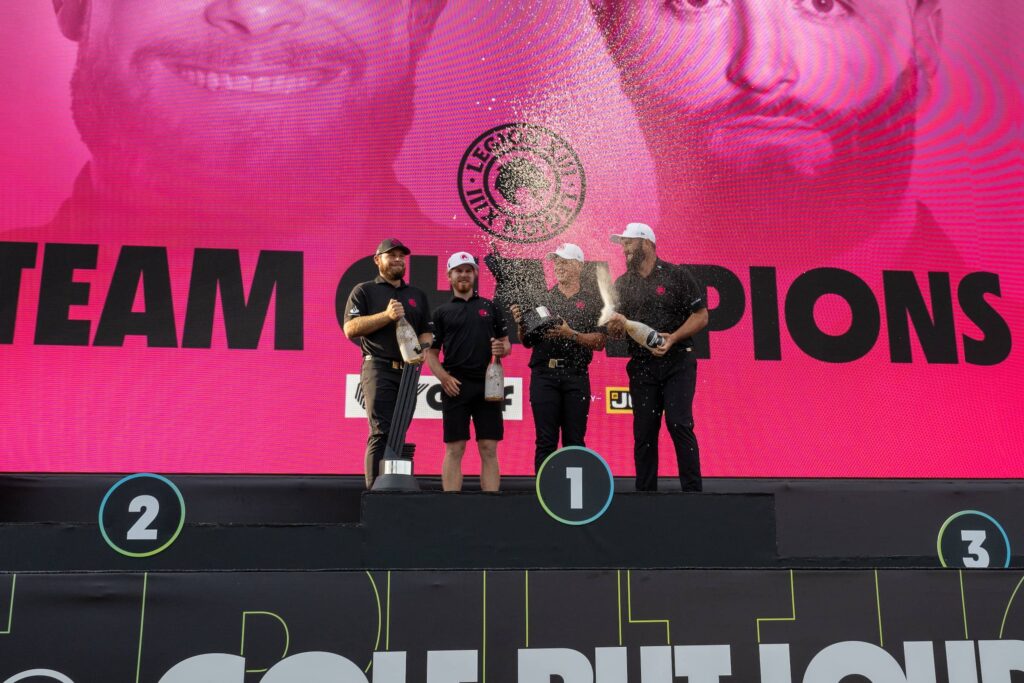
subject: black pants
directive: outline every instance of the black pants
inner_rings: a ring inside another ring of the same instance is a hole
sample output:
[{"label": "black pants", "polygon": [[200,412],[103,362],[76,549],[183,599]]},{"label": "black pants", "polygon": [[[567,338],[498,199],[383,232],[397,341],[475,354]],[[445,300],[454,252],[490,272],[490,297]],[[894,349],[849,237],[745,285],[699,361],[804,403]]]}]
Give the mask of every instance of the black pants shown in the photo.
[{"label": "black pants", "polygon": [[544,460],[558,448],[560,430],[562,446],[585,446],[584,439],[586,433],[591,393],[589,375],[581,372],[557,369],[535,368],[531,374],[530,399],[536,430],[535,472],[539,469]]},{"label": "black pants", "polygon": [[379,473],[380,462],[383,458],[395,408],[402,370],[395,369],[387,362],[371,359],[364,359],[361,369],[360,379],[369,425],[369,432],[364,461],[366,485],[370,486]]},{"label": "black pants", "polygon": [[636,491],[657,491],[659,454],[659,434],[663,412],[675,448],[682,491],[700,491],[702,487],[698,443],[693,429],[694,425],[692,406],[696,383],[697,361],[691,352],[667,362],[649,362],[641,363],[631,360],[627,366],[633,409],[634,454],[636,473]]}]

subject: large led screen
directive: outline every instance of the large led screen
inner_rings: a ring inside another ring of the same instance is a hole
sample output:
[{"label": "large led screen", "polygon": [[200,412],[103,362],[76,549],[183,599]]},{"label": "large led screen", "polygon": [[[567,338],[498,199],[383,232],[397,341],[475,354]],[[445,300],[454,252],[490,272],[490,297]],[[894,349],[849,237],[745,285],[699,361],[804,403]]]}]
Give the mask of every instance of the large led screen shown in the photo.
[{"label": "large led screen", "polygon": [[[548,253],[568,241],[619,277],[626,269],[623,251],[608,238],[635,221],[652,226],[660,259],[688,265],[706,291],[711,326],[695,347],[699,365],[694,413],[704,475],[754,477],[1018,477],[1024,475],[1021,422],[1024,183],[1021,128],[1024,3],[1004,0],[70,0],[6,1],[0,16],[0,471],[359,473],[367,429],[358,386],[361,352],[341,331],[351,286],[376,275],[371,256],[382,238],[397,237],[412,249],[406,277],[439,305],[448,298],[445,262],[457,250],[514,261],[546,287],[555,285]],[[598,352],[589,370],[592,398],[586,444],[606,457],[616,475],[631,476],[633,441],[625,357]],[[515,343],[507,362],[506,435],[498,454],[505,474],[532,474],[534,441],[528,350]],[[416,472],[439,472],[443,450],[437,381],[425,372],[408,441],[416,443]],[[671,440],[662,433],[662,475],[674,473]],[[480,293],[495,294],[495,273],[481,266]],[[471,445],[465,471],[479,467]]]}]

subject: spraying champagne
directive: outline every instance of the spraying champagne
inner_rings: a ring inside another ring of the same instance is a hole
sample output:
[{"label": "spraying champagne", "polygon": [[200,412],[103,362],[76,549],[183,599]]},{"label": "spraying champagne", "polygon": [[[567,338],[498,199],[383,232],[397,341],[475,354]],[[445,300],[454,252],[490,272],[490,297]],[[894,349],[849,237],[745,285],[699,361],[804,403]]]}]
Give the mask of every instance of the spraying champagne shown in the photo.
[{"label": "spraying champagne", "polygon": [[615,311],[617,303],[609,271],[606,264],[601,263],[596,266],[595,273],[599,291],[603,305],[598,322],[599,325],[605,325],[616,316],[622,319],[627,334],[640,346],[650,349],[655,349],[663,347],[667,341],[660,333],[644,323],[626,319]]},{"label": "spraying champagne", "polygon": [[595,263],[595,276],[600,296],[603,304],[597,324],[600,326],[605,325],[609,322],[616,311],[617,302],[614,287],[611,278],[610,272],[606,263]]}]

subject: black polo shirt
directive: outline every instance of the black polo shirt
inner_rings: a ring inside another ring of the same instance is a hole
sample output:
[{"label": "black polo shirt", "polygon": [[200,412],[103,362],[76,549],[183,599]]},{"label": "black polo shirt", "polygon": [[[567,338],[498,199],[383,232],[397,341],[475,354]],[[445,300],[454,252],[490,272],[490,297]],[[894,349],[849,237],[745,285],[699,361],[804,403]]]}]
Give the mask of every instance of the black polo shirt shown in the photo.
[{"label": "black polo shirt", "polygon": [[[379,276],[373,280],[357,284],[349,295],[345,310],[345,322],[361,316],[376,314],[385,311],[391,299],[396,299],[403,305],[406,317],[418,335],[432,331],[432,322],[430,309],[425,293],[421,290],[407,284],[402,280],[397,287],[391,285],[383,277]],[[395,323],[391,323],[372,333],[359,338],[363,354],[387,360],[401,361],[402,357],[397,341]]]},{"label": "black polo shirt", "polygon": [[[598,293],[591,289],[581,287],[577,293],[567,298],[556,285],[541,298],[540,305],[546,306],[552,314],[565,320],[572,329],[581,333],[590,333],[598,330],[597,323],[603,303]],[[585,371],[593,359],[593,351],[568,338],[552,338],[544,337],[534,345],[529,365],[533,368],[540,367],[548,367],[549,359],[566,359],[565,367],[572,370]]]},{"label": "black polo shirt", "polygon": [[[673,332],[681,326],[693,312],[706,307],[703,291],[688,268],[657,259],[652,272],[645,278],[628,271],[616,280],[615,285],[619,303],[617,310],[628,319],[635,320],[647,324],[659,332]],[[649,350],[639,345],[629,338],[630,355],[634,358],[647,360],[652,358]],[[673,357],[684,352],[684,348],[692,344],[691,338],[678,341],[669,351],[665,358]]]},{"label": "black polo shirt", "polygon": [[435,310],[433,318],[435,335],[433,347],[442,351],[442,365],[449,373],[460,379],[483,379],[491,357],[490,340],[504,338],[508,333],[507,325],[501,310],[493,302],[474,293],[469,300],[453,296],[450,302],[443,304]]}]

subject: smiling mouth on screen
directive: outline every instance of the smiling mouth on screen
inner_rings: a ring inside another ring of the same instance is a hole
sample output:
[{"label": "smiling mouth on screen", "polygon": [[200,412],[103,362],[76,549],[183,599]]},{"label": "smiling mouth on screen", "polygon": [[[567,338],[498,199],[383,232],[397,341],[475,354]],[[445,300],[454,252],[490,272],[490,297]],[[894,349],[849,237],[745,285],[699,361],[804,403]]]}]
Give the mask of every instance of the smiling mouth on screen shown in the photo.
[{"label": "smiling mouth on screen", "polygon": [[273,69],[256,69],[245,71],[236,68],[230,71],[223,71],[186,64],[165,64],[171,72],[187,83],[210,92],[244,92],[268,95],[290,95],[311,91],[335,79],[348,69],[339,65],[331,68],[291,69],[284,67]]}]

